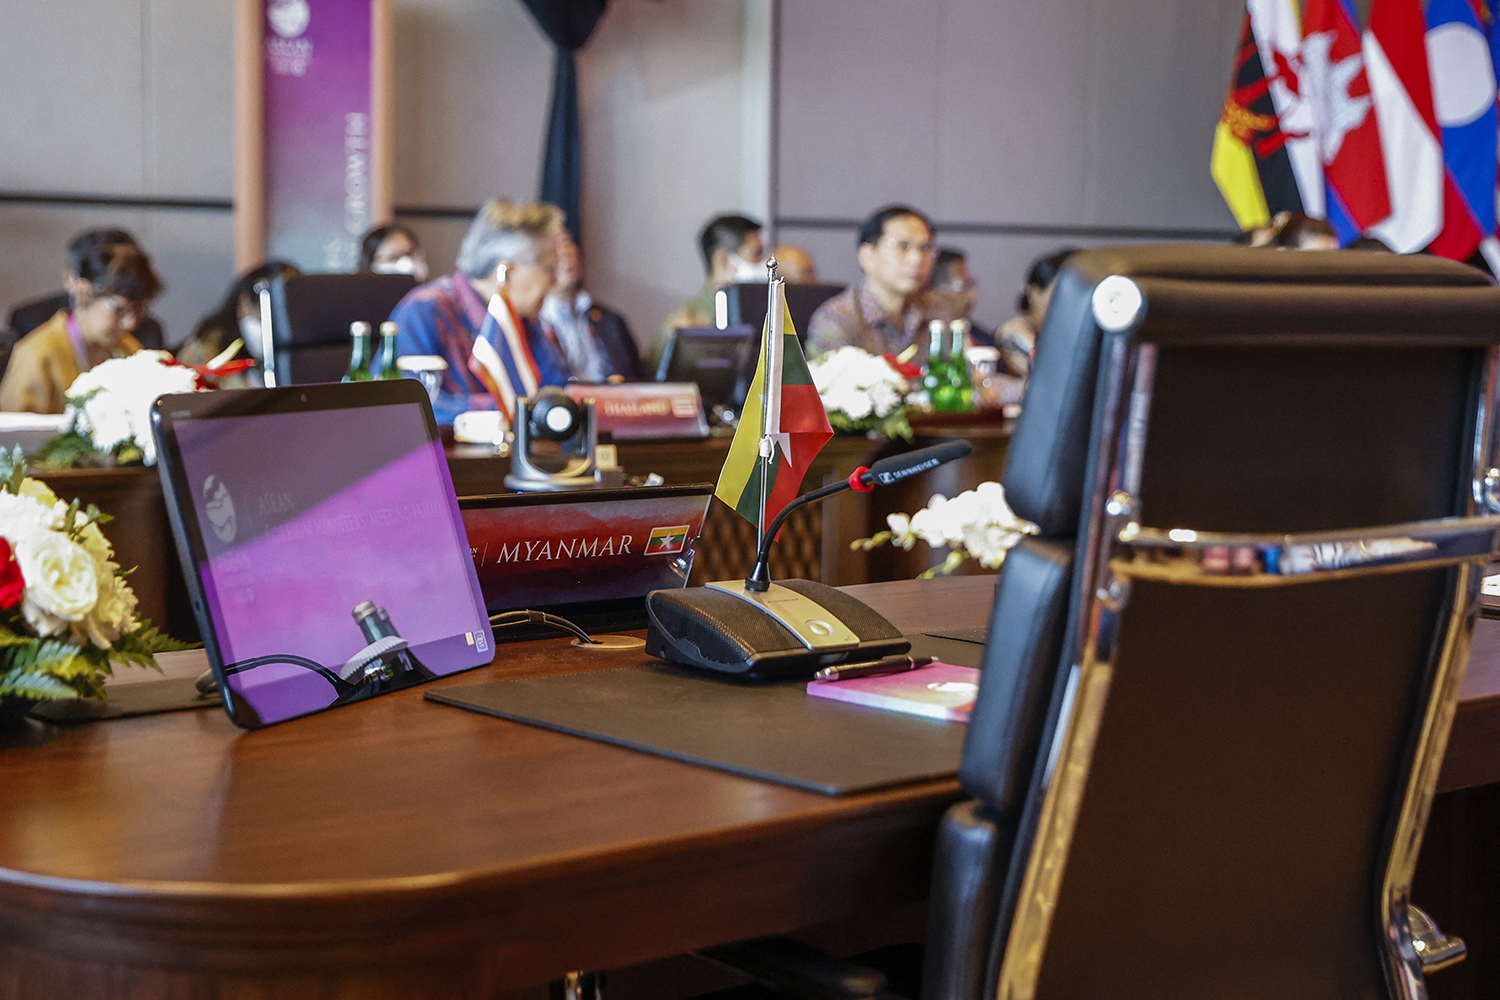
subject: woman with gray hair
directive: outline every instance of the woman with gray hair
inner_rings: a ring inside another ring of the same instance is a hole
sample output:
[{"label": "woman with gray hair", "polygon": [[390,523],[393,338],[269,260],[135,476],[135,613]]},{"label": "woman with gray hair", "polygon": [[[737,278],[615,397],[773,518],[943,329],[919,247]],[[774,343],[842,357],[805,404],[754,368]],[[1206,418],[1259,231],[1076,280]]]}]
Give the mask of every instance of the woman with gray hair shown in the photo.
[{"label": "woman with gray hair", "polygon": [[441,355],[449,365],[433,408],[439,424],[451,424],[457,414],[472,409],[495,409],[498,402],[469,363],[488,314],[495,313],[502,327],[512,324],[525,346],[516,362],[533,366],[538,385],[563,385],[571,374],[561,354],[536,321],[543,302],[555,281],[556,261],[552,233],[562,222],[562,212],[554,206],[538,203],[519,203],[496,198],[484,204],[460,245],[455,272],[413,289],[397,306],[390,319],[399,325],[398,350],[399,355]]}]

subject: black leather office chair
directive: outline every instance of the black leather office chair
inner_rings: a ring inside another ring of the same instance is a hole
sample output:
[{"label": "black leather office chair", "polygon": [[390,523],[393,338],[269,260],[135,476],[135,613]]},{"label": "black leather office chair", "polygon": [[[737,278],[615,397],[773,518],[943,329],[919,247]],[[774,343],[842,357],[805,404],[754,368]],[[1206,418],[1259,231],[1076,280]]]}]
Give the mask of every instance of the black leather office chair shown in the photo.
[{"label": "black leather office chair", "polygon": [[316,274],[277,278],[269,283],[262,295],[262,313],[269,301],[269,350],[264,367],[274,373],[276,385],[339,381],[347,370],[351,351],[350,326],[354,321],[366,321],[377,331],[403,296],[416,285],[412,275],[362,274]]},{"label": "black leather office chair", "polygon": [[[1150,247],[1086,252],[1071,259],[1054,294],[1004,478],[1011,506],[1042,529],[1007,558],[998,586],[981,686],[959,777],[972,799],[951,809],[938,834],[922,998],[979,998],[1424,997],[1423,973],[1458,959],[1463,946],[1433,929],[1406,899],[1466,657],[1481,566],[1500,541],[1492,461],[1500,294],[1479,272],[1441,260],[1339,252],[1316,254],[1205,247]],[[782,941],[734,946],[712,954],[802,996],[886,995],[879,977],[818,963]]]}]

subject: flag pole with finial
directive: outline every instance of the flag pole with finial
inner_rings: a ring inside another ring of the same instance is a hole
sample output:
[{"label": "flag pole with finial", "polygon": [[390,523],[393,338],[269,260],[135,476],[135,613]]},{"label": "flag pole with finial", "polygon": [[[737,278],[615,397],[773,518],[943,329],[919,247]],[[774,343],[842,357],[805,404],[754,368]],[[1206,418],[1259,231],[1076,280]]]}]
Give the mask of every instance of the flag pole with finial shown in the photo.
[{"label": "flag pole with finial", "polygon": [[766,262],[768,277],[768,302],[766,323],[764,327],[763,360],[764,382],[762,388],[763,395],[762,434],[759,445],[760,479],[760,492],[757,522],[757,550],[763,545],[767,528],[766,509],[770,488],[769,481],[773,464],[777,437],[781,430],[780,424],[783,333],[783,311],[779,306],[780,279],[776,260],[773,255]]}]

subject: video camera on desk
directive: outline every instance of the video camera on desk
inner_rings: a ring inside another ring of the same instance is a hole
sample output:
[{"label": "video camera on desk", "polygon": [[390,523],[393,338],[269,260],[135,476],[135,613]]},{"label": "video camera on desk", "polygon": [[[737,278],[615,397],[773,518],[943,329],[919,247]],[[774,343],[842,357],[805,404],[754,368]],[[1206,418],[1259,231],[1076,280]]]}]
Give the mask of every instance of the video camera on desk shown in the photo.
[{"label": "video camera on desk", "polygon": [[700,588],[652,591],[645,600],[651,622],[646,652],[670,662],[761,680],[808,675],[824,667],[865,663],[908,652],[911,644],[887,620],[860,601],[832,587],[808,580],[789,580],[779,585],[770,581],[769,551],[790,512],[851,488],[866,491],[892,484],[970,454],[970,445],[966,441],[953,441],[877,461],[873,467],[857,469],[847,480],[807,493],[784,508],[768,527],[760,543],[755,564],[745,580],[716,582]]}]

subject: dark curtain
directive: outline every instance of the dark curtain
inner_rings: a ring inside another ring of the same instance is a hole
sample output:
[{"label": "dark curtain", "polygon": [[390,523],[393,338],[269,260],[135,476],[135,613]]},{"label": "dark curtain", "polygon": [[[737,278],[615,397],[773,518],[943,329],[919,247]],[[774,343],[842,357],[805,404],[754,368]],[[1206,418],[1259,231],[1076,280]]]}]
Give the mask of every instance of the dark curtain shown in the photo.
[{"label": "dark curtain", "polygon": [[556,49],[556,57],[552,105],[542,174],[540,198],[561,208],[567,214],[567,224],[575,239],[581,243],[581,200],[582,160],[577,73],[574,53],[588,41],[605,9],[608,0],[522,0]]}]

